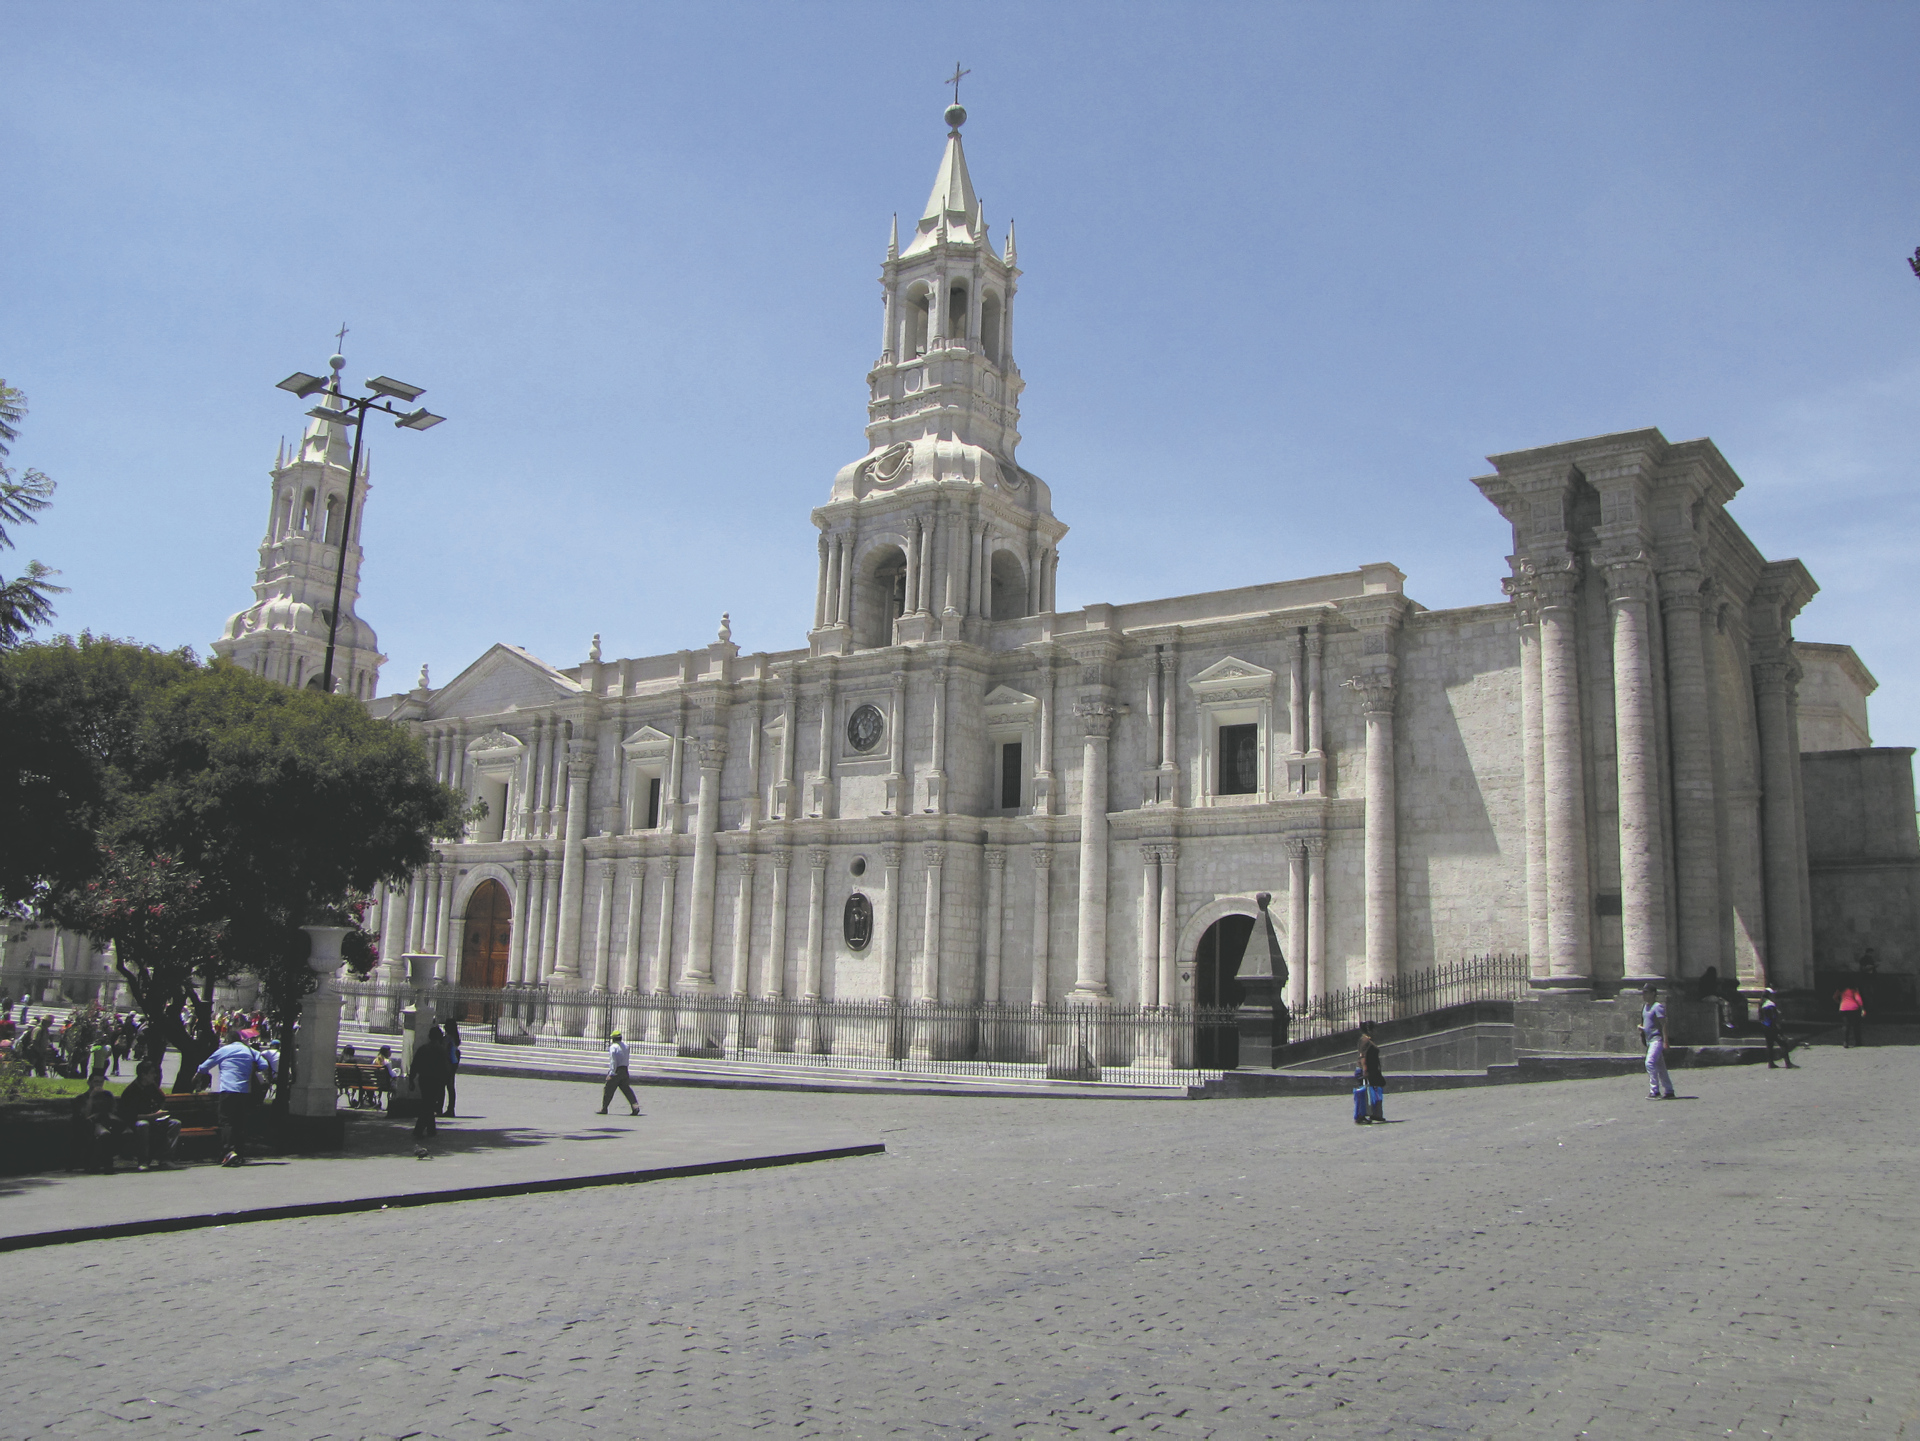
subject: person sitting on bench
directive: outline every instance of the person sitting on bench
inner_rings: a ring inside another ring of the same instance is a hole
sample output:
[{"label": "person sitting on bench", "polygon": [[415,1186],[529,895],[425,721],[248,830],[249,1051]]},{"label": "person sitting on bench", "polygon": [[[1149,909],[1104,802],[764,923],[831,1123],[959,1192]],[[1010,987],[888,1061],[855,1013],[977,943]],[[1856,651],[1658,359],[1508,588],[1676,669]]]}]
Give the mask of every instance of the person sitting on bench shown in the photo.
[{"label": "person sitting on bench", "polygon": [[114,1153],[120,1128],[115,1099],[105,1088],[104,1072],[89,1077],[86,1091],[75,1097],[73,1116],[79,1155],[84,1169],[110,1174],[114,1171]]},{"label": "person sitting on bench", "polygon": [[136,1140],[137,1169],[141,1171],[166,1169],[182,1130],[182,1123],[166,1110],[165,1094],[159,1083],[158,1069],[149,1062],[143,1062],[137,1067],[135,1080],[126,1086],[120,1098],[119,1113],[122,1122],[131,1126]]}]

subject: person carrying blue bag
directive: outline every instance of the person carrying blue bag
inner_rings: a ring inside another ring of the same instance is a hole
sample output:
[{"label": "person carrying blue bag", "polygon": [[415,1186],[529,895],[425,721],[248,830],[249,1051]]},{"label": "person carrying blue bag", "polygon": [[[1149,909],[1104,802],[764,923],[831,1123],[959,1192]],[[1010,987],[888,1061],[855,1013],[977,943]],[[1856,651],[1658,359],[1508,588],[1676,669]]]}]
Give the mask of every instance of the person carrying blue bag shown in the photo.
[{"label": "person carrying blue bag", "polygon": [[1378,1048],[1372,1037],[1371,1026],[1367,1024],[1361,1027],[1357,1066],[1353,1072],[1355,1111],[1355,1124],[1386,1123],[1383,1111],[1384,1079]]}]

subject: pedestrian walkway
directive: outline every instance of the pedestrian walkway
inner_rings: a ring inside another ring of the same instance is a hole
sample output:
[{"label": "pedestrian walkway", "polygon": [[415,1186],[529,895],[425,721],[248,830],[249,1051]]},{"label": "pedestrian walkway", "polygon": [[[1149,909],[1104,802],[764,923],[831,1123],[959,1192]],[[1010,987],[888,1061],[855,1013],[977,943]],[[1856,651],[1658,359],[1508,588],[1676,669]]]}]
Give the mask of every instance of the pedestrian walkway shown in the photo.
[{"label": "pedestrian walkway", "polygon": [[643,1114],[634,1119],[622,1102],[610,1116],[598,1116],[599,1093],[584,1086],[467,1076],[458,1083],[460,1116],[440,1122],[427,1162],[415,1159],[412,1120],[347,1109],[346,1148],[338,1153],[257,1157],[238,1169],[200,1163],[144,1174],[124,1166],[111,1176],[71,1172],[0,1178],[0,1252],[82,1238],[186,1229],[267,1219],[586,1187],[864,1154],[882,1148],[874,1133],[846,1125],[741,1109],[717,1117],[674,1105],[671,1092],[642,1092]]}]

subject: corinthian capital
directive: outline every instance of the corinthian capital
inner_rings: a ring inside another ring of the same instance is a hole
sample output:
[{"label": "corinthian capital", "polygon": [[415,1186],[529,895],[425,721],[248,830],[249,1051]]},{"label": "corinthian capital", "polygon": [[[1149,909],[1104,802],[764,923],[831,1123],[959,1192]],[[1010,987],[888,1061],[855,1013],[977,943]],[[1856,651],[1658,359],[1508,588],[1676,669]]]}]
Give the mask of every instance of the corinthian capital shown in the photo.
[{"label": "corinthian capital", "polygon": [[1343,683],[1343,688],[1354,691],[1360,700],[1363,713],[1370,716],[1392,714],[1397,687],[1394,677],[1378,672],[1351,677]]},{"label": "corinthian capital", "polygon": [[1576,555],[1567,553],[1543,558],[1524,558],[1519,564],[1520,575],[1531,585],[1541,610],[1567,608],[1573,605],[1580,576],[1580,561]]},{"label": "corinthian capital", "polygon": [[1652,570],[1647,555],[1640,551],[1617,553],[1600,558],[1599,563],[1605,575],[1610,601],[1616,604],[1648,601],[1652,594]]},{"label": "corinthian capital", "polygon": [[1090,738],[1105,738],[1110,736],[1117,707],[1113,702],[1099,698],[1082,698],[1076,700],[1073,707],[1074,714],[1082,723],[1084,734]]}]

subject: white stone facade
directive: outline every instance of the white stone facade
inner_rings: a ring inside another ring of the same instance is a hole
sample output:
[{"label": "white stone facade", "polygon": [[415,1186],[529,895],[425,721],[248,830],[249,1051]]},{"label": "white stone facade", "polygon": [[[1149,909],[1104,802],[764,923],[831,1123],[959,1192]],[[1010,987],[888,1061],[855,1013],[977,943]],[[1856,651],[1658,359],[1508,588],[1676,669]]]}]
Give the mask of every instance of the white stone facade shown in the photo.
[{"label": "white stone facade", "polygon": [[[441,778],[489,806],[474,832],[384,901],[383,955],[430,952],[459,980],[469,902],[488,880],[504,888],[511,912],[506,979],[620,991],[1162,1005],[1192,998],[1196,951],[1207,928],[1267,891],[1292,968],[1291,1001],[1477,953],[1526,952],[1540,984],[1575,987],[1720,970],[1749,984],[1809,982],[1811,927],[1791,621],[1816,589],[1799,562],[1765,560],[1726,512],[1739,481],[1709,441],[1670,444],[1652,429],[1498,457],[1478,486],[1515,527],[1504,602],[1435,613],[1410,600],[1395,566],[1062,613],[1053,605],[1061,524],[1047,486],[1016,463],[1021,378],[1013,359],[1016,248],[991,245],[955,128],[916,234],[884,260],[885,333],[870,383],[867,453],[839,472],[821,508],[816,605],[804,647],[742,657],[727,635],[696,649],[558,668],[499,644],[444,687],[383,698],[373,708],[419,729]],[[849,941],[852,896],[871,904],[871,942]]]}]

